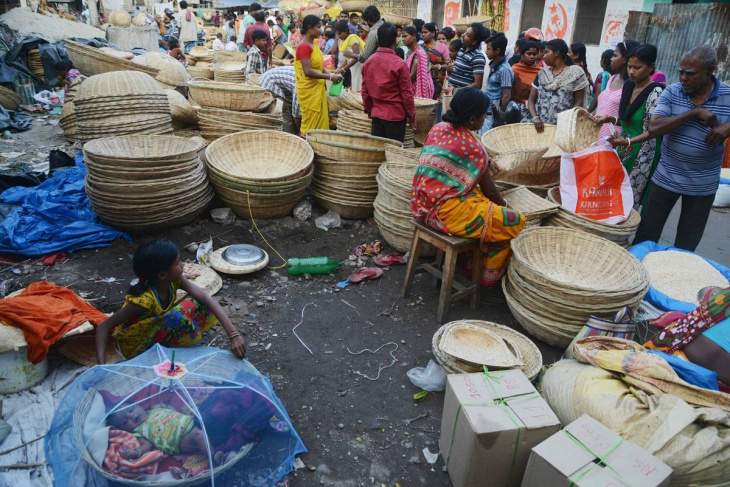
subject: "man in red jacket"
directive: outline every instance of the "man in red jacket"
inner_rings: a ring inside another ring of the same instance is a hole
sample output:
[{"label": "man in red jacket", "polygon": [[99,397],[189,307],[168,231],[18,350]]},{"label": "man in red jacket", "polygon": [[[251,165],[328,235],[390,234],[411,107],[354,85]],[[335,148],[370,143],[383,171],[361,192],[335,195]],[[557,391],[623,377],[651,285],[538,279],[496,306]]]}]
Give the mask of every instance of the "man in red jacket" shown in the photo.
[{"label": "man in red jacket", "polygon": [[371,135],[383,137],[403,142],[405,135],[406,124],[409,119],[414,132],[416,129],[414,95],[409,71],[405,62],[394,51],[397,33],[396,26],[390,23],[384,23],[377,29],[378,48],[362,66],[362,96],[364,109],[372,120],[372,126]]}]

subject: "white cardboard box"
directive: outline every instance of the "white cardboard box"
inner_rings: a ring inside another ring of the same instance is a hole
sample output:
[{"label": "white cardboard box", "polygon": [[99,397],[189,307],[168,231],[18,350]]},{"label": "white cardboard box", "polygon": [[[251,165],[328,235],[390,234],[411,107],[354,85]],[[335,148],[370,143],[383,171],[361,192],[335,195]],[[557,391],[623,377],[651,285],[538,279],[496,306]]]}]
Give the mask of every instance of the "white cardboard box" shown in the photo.
[{"label": "white cardboard box", "polygon": [[656,487],[668,485],[672,472],[671,468],[635,444],[622,440],[621,437],[588,415],[584,414],[564,429],[533,448],[522,483],[522,487],[566,486],[587,487]]},{"label": "white cardboard box", "polygon": [[489,379],[482,373],[448,375],[440,440],[440,449],[454,487],[519,486],[532,448],[559,430],[561,426],[557,417],[520,370],[490,372]]}]

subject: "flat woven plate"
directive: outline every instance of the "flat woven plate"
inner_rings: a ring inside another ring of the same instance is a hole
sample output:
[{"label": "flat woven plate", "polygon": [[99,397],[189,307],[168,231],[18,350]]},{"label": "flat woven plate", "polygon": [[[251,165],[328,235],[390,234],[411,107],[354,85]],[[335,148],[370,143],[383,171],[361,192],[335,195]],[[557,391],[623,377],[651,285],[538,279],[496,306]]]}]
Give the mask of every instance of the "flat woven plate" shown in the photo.
[{"label": "flat woven plate", "polygon": [[[228,274],[246,274],[255,272],[263,268],[268,264],[269,258],[268,254],[264,250],[256,248],[263,254],[263,258],[255,259],[253,253],[241,252],[234,252],[226,254],[226,252],[231,246],[227,246],[213,252],[210,257],[210,263],[212,268],[220,272]],[[224,258],[224,254],[230,259],[239,259],[243,264],[237,264],[230,262]],[[254,246],[245,246],[249,248]],[[248,261],[245,259],[248,255]]]},{"label": "flat woven plate", "polygon": [[484,328],[466,324],[460,324],[447,330],[440,342],[440,348],[446,353],[462,360],[476,364],[490,367],[509,368],[523,365],[522,361],[510,350],[504,339]]},{"label": "flat woven plate", "polygon": [[[215,295],[222,288],[223,282],[220,276],[211,268],[204,264],[192,263],[184,263],[184,276],[211,296]],[[175,300],[179,301],[184,298],[187,294],[184,290],[178,289]]]},{"label": "flat woven plate", "polygon": [[522,185],[503,192],[502,195],[507,200],[511,208],[518,211],[524,215],[526,219],[537,217],[545,216],[559,211],[560,205],[556,203],[540,197]]}]

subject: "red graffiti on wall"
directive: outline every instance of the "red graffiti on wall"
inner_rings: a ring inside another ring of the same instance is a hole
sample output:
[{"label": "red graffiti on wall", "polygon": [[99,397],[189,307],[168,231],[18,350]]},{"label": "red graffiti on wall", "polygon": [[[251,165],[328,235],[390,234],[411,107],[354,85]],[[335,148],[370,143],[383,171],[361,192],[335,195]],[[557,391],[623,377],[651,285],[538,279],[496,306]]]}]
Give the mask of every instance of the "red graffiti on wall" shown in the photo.
[{"label": "red graffiti on wall", "polygon": [[560,3],[553,3],[549,8],[549,14],[545,31],[545,40],[557,39],[561,39],[566,36],[568,29],[568,16],[565,7]]},{"label": "red graffiti on wall", "polygon": [[619,39],[620,42],[622,35],[623,20],[610,20],[606,22],[605,30],[604,44],[612,44],[612,40]]}]

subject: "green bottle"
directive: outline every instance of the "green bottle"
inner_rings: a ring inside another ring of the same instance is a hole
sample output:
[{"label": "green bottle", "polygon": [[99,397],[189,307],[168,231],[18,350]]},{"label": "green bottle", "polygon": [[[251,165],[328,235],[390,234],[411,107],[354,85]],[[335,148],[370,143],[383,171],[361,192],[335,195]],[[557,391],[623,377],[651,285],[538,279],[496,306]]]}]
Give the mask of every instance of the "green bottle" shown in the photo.
[{"label": "green bottle", "polygon": [[288,273],[291,275],[316,274],[328,274],[342,265],[340,263],[328,257],[310,257],[308,258],[293,258],[288,260]]}]

